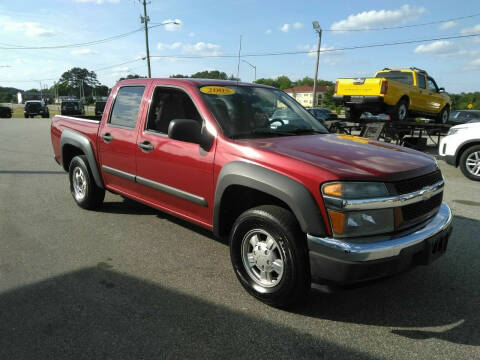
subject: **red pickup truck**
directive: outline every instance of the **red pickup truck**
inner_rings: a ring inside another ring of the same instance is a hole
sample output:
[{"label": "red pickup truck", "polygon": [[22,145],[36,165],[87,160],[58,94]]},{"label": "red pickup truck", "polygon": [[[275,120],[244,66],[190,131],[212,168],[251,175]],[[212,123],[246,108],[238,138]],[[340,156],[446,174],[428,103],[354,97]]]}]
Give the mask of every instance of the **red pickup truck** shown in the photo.
[{"label": "red pickup truck", "polygon": [[354,283],[387,276],[419,264],[428,264],[445,252],[451,231],[451,210],[442,202],[444,181],[433,157],[410,149],[347,135],[330,134],[312,115],[285,93],[272,87],[231,81],[188,79],[133,79],[117,83],[108,100],[102,118],[54,116],[51,126],[51,137],[56,161],[69,173],[70,189],[76,203],[82,208],[91,209],[101,206],[106,190],[133,199],[211,230],[218,237],[228,239],[233,267],[239,280],[249,293],[268,304],[283,306],[294,304],[307,295],[312,283]]}]

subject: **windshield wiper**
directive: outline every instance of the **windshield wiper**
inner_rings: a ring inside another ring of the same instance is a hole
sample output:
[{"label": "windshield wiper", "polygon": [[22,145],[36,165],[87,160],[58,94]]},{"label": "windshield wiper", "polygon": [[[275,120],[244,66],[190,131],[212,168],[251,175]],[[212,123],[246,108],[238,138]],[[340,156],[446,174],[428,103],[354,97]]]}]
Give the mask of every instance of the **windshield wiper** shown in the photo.
[{"label": "windshield wiper", "polygon": [[298,129],[293,129],[289,131],[292,134],[324,134],[326,133],[316,130],[312,129],[296,128]]},{"label": "windshield wiper", "polygon": [[234,139],[243,138],[248,138],[254,136],[294,136],[295,134],[290,132],[260,129],[253,129],[251,132],[239,133],[231,135],[230,138]]}]

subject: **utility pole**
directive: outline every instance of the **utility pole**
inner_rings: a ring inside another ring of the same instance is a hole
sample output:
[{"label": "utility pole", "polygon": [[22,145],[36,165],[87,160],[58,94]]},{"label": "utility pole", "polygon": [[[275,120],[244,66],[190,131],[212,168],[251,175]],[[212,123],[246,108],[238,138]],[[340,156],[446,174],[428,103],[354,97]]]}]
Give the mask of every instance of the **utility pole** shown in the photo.
[{"label": "utility pole", "polygon": [[314,107],[318,104],[316,104],[317,90],[317,82],[318,72],[319,60],[321,44],[322,29],[319,25],[318,21],[313,21],[313,26],[314,30],[318,33],[317,56],[316,59],[315,74],[314,79],[313,92],[312,107]]},{"label": "utility pole", "polygon": [[146,0],[143,0],[144,17],[140,16],[141,23],[145,24],[144,25],[145,34],[146,48],[146,58],[147,62],[148,78],[151,78],[151,70],[150,59],[149,50],[148,29],[148,21],[150,20],[148,16],[147,15],[147,9],[146,4],[147,6]]},{"label": "utility pole", "polygon": [[241,56],[242,40],[242,35],[240,35],[239,44],[238,60],[237,71],[237,79],[239,79],[240,64]]},{"label": "utility pole", "polygon": [[252,64],[247,61],[242,59],[242,61],[246,63],[254,69],[254,83],[256,80],[256,66]]}]

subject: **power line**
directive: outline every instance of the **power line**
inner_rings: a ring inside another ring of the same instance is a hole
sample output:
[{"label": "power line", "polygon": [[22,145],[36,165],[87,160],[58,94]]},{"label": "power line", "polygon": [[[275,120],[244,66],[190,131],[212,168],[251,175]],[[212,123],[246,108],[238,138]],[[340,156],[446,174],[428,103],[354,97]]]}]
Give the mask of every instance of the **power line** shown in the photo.
[{"label": "power line", "polygon": [[[321,53],[369,48],[379,47],[400,45],[426,42],[442,40],[456,39],[480,36],[480,32],[476,34],[461,35],[431,38],[427,39],[409,40],[377,44],[372,44],[339,48],[319,50]],[[235,58],[239,55],[231,54],[225,54],[223,55],[151,55],[152,58],[168,58],[187,59],[210,58]],[[242,54],[242,57],[255,57],[274,56],[293,55],[315,53],[318,51],[314,50],[304,51],[290,51],[266,53],[250,53]]]},{"label": "power line", "polygon": [[[94,72],[99,72],[113,68],[119,66],[144,60],[143,58],[137,58],[139,59],[135,59],[126,61],[95,69],[91,70]],[[4,81],[6,80],[0,80],[0,82],[9,83],[26,83],[42,81],[53,81],[58,80],[59,77],[56,77],[52,78],[39,79],[27,80],[18,80],[16,81],[10,80]]]},{"label": "power line", "polygon": [[[320,50],[321,53],[342,51],[380,47],[401,45],[434,41],[467,38],[480,36],[480,32],[475,34],[459,35],[425,39],[409,40],[377,44],[372,44],[330,49]],[[214,58],[238,58],[238,54],[227,54],[223,55],[151,55],[150,58],[166,58],[189,59]],[[312,51],[289,51],[265,53],[250,53],[242,54],[241,57],[258,57],[273,56],[294,55],[314,53],[318,52],[314,50]],[[96,72],[139,61],[144,60],[143,58],[134,59],[92,70]],[[57,80],[57,78],[48,78],[50,79],[30,80],[8,81],[3,81],[1,82],[12,83],[33,82]]]},{"label": "power line", "polygon": [[143,27],[135,30],[125,33],[106,38],[98,40],[88,42],[69,44],[60,45],[44,46],[24,46],[2,43],[0,43],[0,49],[7,50],[28,50],[51,49],[56,49],[76,47],[87,46],[99,44],[115,40],[129,36],[135,33],[143,30]]},{"label": "power line", "polygon": [[[60,45],[40,46],[30,46],[18,45],[6,43],[0,43],[0,49],[5,50],[34,50],[55,49],[70,48],[95,45],[100,44],[112,41],[127,37],[135,33],[140,32],[145,30],[143,26],[135,30],[129,32],[116,35],[110,37],[92,41],[80,43],[64,44]],[[166,25],[174,22],[168,22],[166,23],[160,23],[148,26],[149,29],[158,27]]]},{"label": "power line", "polygon": [[435,21],[423,23],[407,25],[394,26],[388,27],[371,28],[355,29],[347,29],[343,30],[339,29],[326,29],[322,31],[337,32],[354,32],[375,31],[388,30],[397,29],[410,28],[437,24],[444,23],[452,21],[461,20],[475,17],[480,16],[480,13],[476,13],[471,15]]}]

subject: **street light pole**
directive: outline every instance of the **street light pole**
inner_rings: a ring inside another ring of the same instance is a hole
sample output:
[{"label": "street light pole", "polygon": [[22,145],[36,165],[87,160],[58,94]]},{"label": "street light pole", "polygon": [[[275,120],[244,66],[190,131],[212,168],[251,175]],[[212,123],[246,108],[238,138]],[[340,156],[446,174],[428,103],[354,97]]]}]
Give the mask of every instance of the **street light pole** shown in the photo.
[{"label": "street light pole", "polygon": [[317,87],[317,82],[318,72],[319,60],[321,44],[322,29],[319,25],[318,21],[313,21],[313,26],[314,30],[318,33],[317,54],[316,58],[315,73],[314,79],[313,92],[312,107],[316,107]]},{"label": "street light pole", "polygon": [[254,83],[256,80],[256,66],[252,64],[247,61],[242,59],[242,61],[246,63],[251,66],[254,70]]}]

